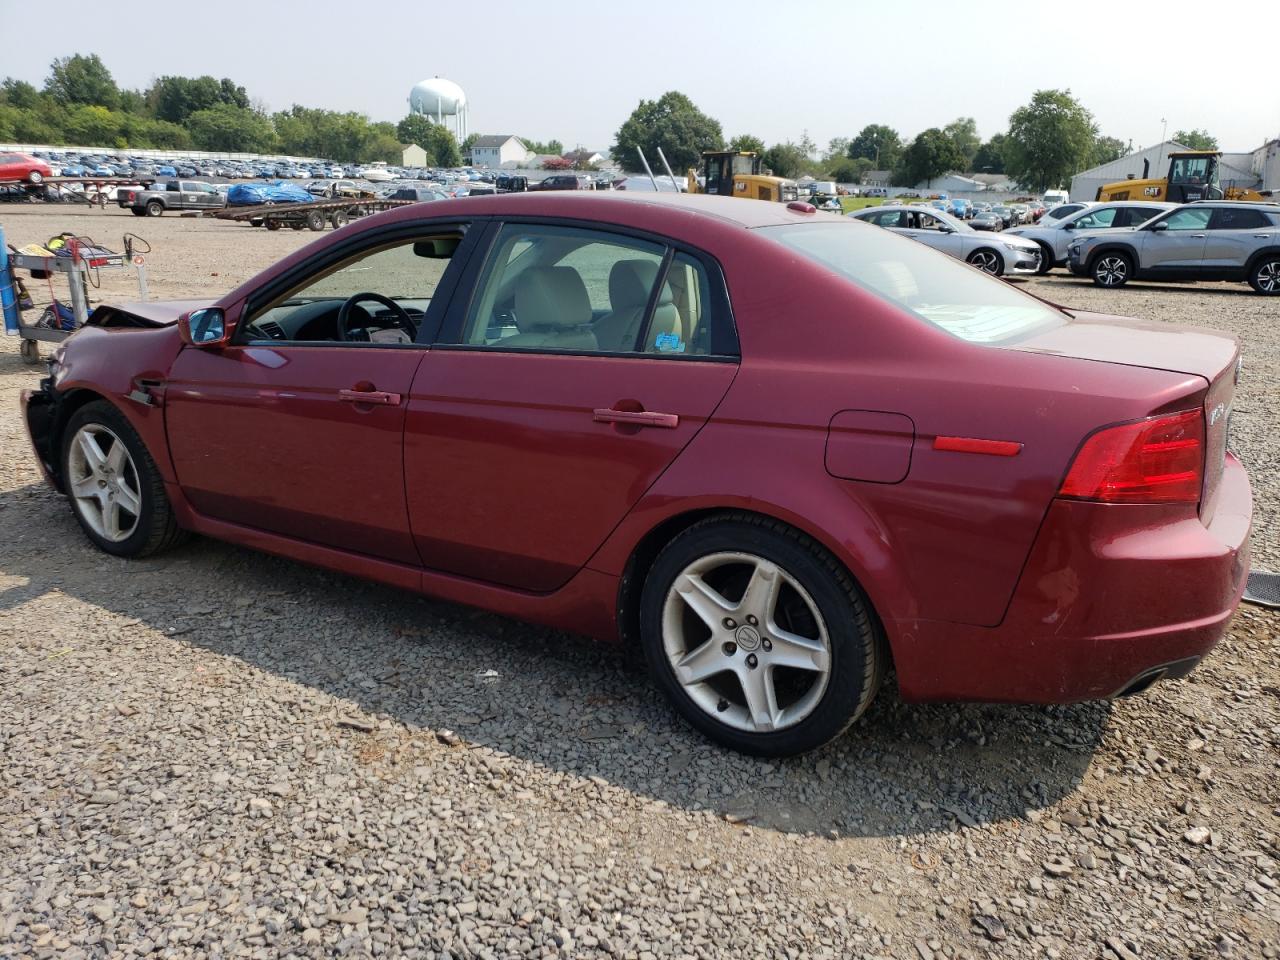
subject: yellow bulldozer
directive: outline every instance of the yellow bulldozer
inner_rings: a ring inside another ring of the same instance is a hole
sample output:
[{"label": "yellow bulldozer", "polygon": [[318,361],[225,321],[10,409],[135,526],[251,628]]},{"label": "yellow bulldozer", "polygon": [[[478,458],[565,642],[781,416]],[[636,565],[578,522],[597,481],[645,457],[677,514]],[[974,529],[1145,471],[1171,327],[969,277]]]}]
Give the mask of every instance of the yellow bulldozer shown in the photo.
[{"label": "yellow bulldozer", "polygon": [[729,196],[770,201],[790,202],[798,199],[798,187],[794,180],[773,176],[762,172],[760,157],[754,152],[724,151],[702,152],[701,183],[697,169],[689,169],[687,176],[687,192]]},{"label": "yellow bulldozer", "polygon": [[1182,151],[1171,153],[1168,175],[1162,179],[1149,178],[1149,161],[1144,160],[1143,177],[1104,185],[1097,190],[1095,199],[1099,201],[1148,200],[1181,203],[1203,200],[1219,200],[1262,201],[1271,199],[1271,194],[1231,185],[1224,189],[1220,182],[1220,163],[1222,154],[1218,151]]}]

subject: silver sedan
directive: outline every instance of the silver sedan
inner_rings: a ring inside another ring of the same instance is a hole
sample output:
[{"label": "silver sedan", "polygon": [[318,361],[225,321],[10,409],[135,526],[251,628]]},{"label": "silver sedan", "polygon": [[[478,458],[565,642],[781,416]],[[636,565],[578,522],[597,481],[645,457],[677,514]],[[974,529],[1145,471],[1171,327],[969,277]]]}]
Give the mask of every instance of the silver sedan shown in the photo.
[{"label": "silver sedan", "polygon": [[1040,248],[1035,242],[1002,234],[980,233],[964,223],[937,209],[916,205],[884,205],[850,213],[850,217],[868,222],[912,238],[997,276],[1008,274],[1034,274],[1039,270]]}]

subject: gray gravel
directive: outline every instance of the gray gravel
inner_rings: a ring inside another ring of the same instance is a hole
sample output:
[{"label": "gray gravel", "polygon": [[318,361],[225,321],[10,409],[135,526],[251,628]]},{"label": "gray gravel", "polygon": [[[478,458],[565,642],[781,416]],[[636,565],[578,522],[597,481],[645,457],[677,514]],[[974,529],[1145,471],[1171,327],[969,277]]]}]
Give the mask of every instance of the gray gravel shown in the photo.
[{"label": "gray gravel", "polygon": [[[1275,957],[1280,949],[1280,671],[1275,654],[1280,615],[1244,606],[1224,643],[1199,671],[1132,701],[1053,708],[903,704],[888,690],[850,733],[821,753],[778,764],[716,750],[685,728],[619,653],[554,633],[204,540],[144,562],[118,562],[88,547],[61,499],[41,486],[15,411],[16,391],[37,379],[6,339],[0,353],[0,957],[715,957],[1070,958]],[[1054,276],[1030,287],[1067,305],[1232,329],[1246,340],[1246,372],[1232,429],[1255,484],[1257,565],[1280,569],[1280,335],[1280,306],[1232,285],[1144,286],[1110,293]],[[152,283],[169,295],[215,293],[312,237],[192,221],[3,211],[11,243],[76,228],[105,240],[128,228],[158,240]]]}]

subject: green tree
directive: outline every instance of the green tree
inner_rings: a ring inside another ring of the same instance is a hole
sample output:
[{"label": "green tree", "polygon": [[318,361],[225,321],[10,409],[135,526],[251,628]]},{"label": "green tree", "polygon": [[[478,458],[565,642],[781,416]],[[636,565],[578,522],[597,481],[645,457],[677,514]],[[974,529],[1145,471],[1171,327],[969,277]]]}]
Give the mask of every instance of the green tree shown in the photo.
[{"label": "green tree", "polygon": [[417,144],[427,151],[428,137],[431,128],[435,124],[424,115],[416,113],[410,113],[395,125],[396,135],[402,144]]},{"label": "green tree", "polygon": [[50,75],[46,81],[45,91],[59,103],[99,105],[111,109],[115,108],[119,99],[119,91],[110,72],[96,54],[86,56],[77,54],[70,57],[58,58],[51,63]]},{"label": "green tree", "polygon": [[952,139],[953,143],[964,158],[964,162],[960,169],[967,170],[974,169],[972,162],[981,144],[981,140],[977,132],[976,121],[971,117],[961,117],[943,127],[943,132]]},{"label": "green tree", "polygon": [[1097,134],[1097,127],[1092,114],[1071,95],[1069,90],[1040,90],[1035,92],[1030,103],[1018,109],[1012,114],[1004,153],[1006,172],[1025,187],[1041,191],[1066,183],[1073,174],[1086,167],[1092,157]]},{"label": "green tree", "polygon": [[214,151],[267,153],[276,147],[276,134],[270,120],[248,108],[220,102],[208,108],[194,112],[187,119],[186,127],[196,147],[201,150]]},{"label": "green tree", "polygon": [[5,79],[0,87],[0,102],[19,109],[31,109],[37,106],[40,96],[39,91],[30,83],[10,77]]},{"label": "green tree", "polygon": [[240,85],[236,85],[230,78],[222,78],[219,82],[219,96],[220,102],[241,108],[250,108],[250,103],[246,89]]},{"label": "green tree", "polygon": [[869,124],[862,129],[849,145],[848,156],[852,159],[865,158],[873,161],[874,169],[894,169],[902,152],[902,141],[897,131],[890,127],[880,124]]},{"label": "green tree", "polygon": [[1190,130],[1179,130],[1174,133],[1172,139],[1194,150],[1218,150],[1218,140],[1205,130],[1197,128]]},{"label": "green tree", "polygon": [[830,140],[823,160],[829,164],[834,162],[843,157],[848,157],[848,150],[852,141],[846,137],[837,137]]},{"label": "green tree", "polygon": [[446,167],[457,167],[462,165],[462,156],[457,142],[452,132],[444,125],[434,124],[429,133],[428,142],[423,145],[433,166]]},{"label": "green tree", "polygon": [[805,172],[811,163],[811,159],[801,145],[788,141],[771,147],[762,155],[762,165],[772,171],[773,175],[788,178],[794,178]]},{"label": "green tree", "polygon": [[1130,151],[1125,142],[1117,138],[1111,137],[1098,137],[1095,141],[1090,162],[1094,166],[1108,163],[1126,156]]},{"label": "green tree", "polygon": [[480,134],[475,133],[471,133],[464,139],[460,145],[460,152],[465,156],[469,156],[475,143],[479,138]]},{"label": "green tree", "polygon": [[113,142],[123,127],[123,116],[103,106],[83,104],[68,107],[62,123],[62,132],[64,137],[73,143],[87,145],[103,145]]},{"label": "green tree", "polygon": [[762,139],[750,134],[739,134],[729,141],[726,149],[739,152],[753,152],[759,155],[763,155],[766,149],[766,145]]},{"label": "green tree", "polygon": [[221,103],[243,109],[249,108],[250,102],[244,87],[238,86],[228,78],[219,79],[206,75],[200,77],[164,76],[155,81],[145,96],[156,117],[170,122],[181,123],[194,113],[212,108]]},{"label": "green tree", "polygon": [[973,172],[999,174],[1004,173],[1005,166],[1004,153],[1006,138],[1004,134],[996,134],[980,146],[973,157],[970,167]]},{"label": "green tree", "polygon": [[642,101],[620,128],[610,152],[616,163],[625,170],[635,171],[641,168],[636,149],[641,149],[651,161],[656,155],[657,148],[661,147],[673,170],[700,167],[701,151],[723,149],[724,139],[720,123],[700,111],[686,95],[675,91],[664,93],[657,101]]},{"label": "green tree", "polygon": [[929,128],[917,136],[903,151],[900,162],[894,173],[895,182],[901,186],[914,186],[922,182],[929,187],[932,180],[963,165],[965,158],[949,135],[939,128]]},{"label": "green tree", "polygon": [[519,139],[524,143],[527,149],[536,154],[550,156],[561,156],[565,153],[563,143],[557,139],[552,139],[544,142],[521,137]]},{"label": "green tree", "polygon": [[839,183],[859,184],[862,174],[873,167],[873,161],[862,157],[853,160],[844,155],[835,159],[827,169],[826,173],[829,178]]}]

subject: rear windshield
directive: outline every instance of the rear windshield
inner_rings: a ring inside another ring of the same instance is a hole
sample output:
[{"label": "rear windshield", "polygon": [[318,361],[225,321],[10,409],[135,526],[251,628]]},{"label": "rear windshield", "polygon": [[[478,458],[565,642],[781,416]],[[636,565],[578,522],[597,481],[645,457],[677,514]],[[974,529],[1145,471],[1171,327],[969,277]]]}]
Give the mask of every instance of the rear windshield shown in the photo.
[{"label": "rear windshield", "polygon": [[844,222],[785,225],[759,228],[761,233],[844,277],[885,300],[960,339],[979,344],[996,344],[1023,337],[1034,331],[1067,323],[1065,314],[964,263],[919,243],[867,225],[850,221]]}]

